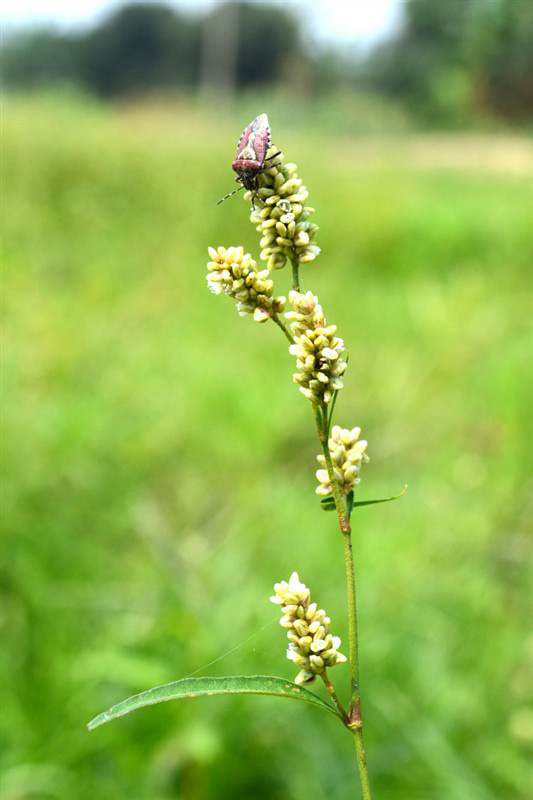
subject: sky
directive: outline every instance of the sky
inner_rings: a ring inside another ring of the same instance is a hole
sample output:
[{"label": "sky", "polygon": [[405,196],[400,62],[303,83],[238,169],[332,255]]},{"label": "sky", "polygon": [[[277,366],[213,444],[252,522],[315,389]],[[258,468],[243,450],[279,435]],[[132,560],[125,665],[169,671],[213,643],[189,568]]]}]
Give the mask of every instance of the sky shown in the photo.
[{"label": "sky", "polygon": [[[291,8],[299,15],[311,39],[319,45],[333,43],[341,45],[356,42],[364,50],[394,31],[400,23],[403,0],[261,0],[273,6],[280,5]],[[5,31],[15,27],[50,23],[62,30],[67,30],[96,24],[114,8],[124,4],[124,0],[3,0],[0,13],[0,20]],[[220,0],[167,0],[167,4],[184,13],[201,14],[212,8]]]}]

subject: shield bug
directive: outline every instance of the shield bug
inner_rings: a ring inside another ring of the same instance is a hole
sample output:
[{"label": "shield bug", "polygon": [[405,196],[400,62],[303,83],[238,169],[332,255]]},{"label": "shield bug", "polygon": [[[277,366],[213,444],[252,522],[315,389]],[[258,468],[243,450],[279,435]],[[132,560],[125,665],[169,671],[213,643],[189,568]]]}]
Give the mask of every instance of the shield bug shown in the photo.
[{"label": "shield bug", "polygon": [[267,163],[272,161],[280,152],[266,159],[266,155],[271,143],[270,128],[266,113],[262,113],[253,120],[244,130],[239,140],[235,159],[232,165],[233,170],[237,173],[236,181],[242,183],[240,187],[224,196],[217,204],[219,204],[243,188],[253,192],[252,204],[254,208],[254,199],[257,195],[258,188],[257,177],[272,165]]}]

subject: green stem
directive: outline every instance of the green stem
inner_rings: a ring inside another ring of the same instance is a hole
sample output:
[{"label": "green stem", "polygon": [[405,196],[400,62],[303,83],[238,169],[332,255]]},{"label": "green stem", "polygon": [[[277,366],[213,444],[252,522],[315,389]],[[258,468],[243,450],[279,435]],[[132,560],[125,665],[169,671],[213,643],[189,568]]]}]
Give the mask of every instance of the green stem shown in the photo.
[{"label": "green stem", "polygon": [[294,343],[294,339],[285,325],[277,315],[273,315],[275,316],[271,316],[272,321],[281,329],[288,340],[292,344]]},{"label": "green stem", "polygon": [[359,667],[358,646],[357,615],[354,564],[351,537],[351,531],[343,532],[345,555],[345,561],[348,601],[349,627],[350,649],[349,647],[350,663],[350,714],[351,718],[360,721],[361,714],[360,709]]},{"label": "green stem", "polygon": [[331,697],[335,706],[341,717],[344,724],[349,728],[350,720],[346,711],[339,700],[336,693],[334,688],[330,681],[326,671],[321,675],[327,690]]},{"label": "green stem", "polygon": [[291,261],[292,265],[292,286],[293,290],[300,292],[299,273],[299,263],[296,261]]},{"label": "green stem", "polygon": [[357,617],[355,574],[351,536],[351,525],[344,498],[341,494],[335,474],[328,442],[328,431],[329,425],[327,404],[313,406],[318,435],[321,443],[330,483],[339,521],[339,525],[344,541],[348,607],[349,637],[350,685],[350,708],[348,726],[354,736],[358,764],[364,800],[371,800],[370,786],[363,738],[360,694]]},{"label": "green stem", "polygon": [[318,434],[322,447],[335,504],[339,519],[340,530],[344,534],[351,534],[350,520],[347,511],[344,499],[341,494],[335,474],[328,443],[328,413],[327,405],[320,406],[313,404]]},{"label": "green stem", "polygon": [[352,733],[354,738],[361,783],[362,788],[363,800],[372,800],[367,766],[366,761],[366,755],[363,737],[362,728],[360,727],[356,729],[352,729]]}]

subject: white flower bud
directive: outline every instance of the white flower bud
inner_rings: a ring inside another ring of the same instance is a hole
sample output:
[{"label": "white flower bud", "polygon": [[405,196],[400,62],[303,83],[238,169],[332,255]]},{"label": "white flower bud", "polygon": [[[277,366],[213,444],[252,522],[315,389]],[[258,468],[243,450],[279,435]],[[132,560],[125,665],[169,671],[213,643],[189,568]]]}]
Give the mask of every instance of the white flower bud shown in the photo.
[{"label": "white flower bud", "polygon": [[305,637],[308,633],[308,626],[306,622],[301,619],[295,619],[292,624],[296,633],[301,637]]},{"label": "white flower bud", "polygon": [[323,659],[319,656],[315,655],[310,655],[309,660],[312,668],[315,672],[319,673],[323,672],[324,667],[324,663]]},{"label": "white flower bud", "polygon": [[296,676],[295,683],[299,685],[310,683],[314,681],[316,677],[315,673],[311,671],[302,671]]}]

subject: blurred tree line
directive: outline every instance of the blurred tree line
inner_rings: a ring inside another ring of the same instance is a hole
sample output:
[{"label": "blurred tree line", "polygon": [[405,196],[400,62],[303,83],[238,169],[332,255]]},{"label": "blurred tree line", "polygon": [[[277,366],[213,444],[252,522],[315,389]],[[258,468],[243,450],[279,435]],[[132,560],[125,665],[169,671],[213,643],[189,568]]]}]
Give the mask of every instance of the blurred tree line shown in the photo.
[{"label": "blurred tree line", "polygon": [[406,4],[406,20],[403,29],[395,39],[377,48],[364,66],[367,84],[380,91],[402,97],[415,109],[438,121],[460,122],[469,115],[486,113],[516,119],[527,119],[533,112],[533,0],[409,0]]},{"label": "blurred tree line", "polygon": [[437,124],[461,124],[478,115],[499,116],[518,121],[530,119],[533,108],[533,0],[405,0],[403,26],[397,34],[361,60],[356,52],[312,51],[305,44],[300,23],[289,8],[242,2],[221,3],[202,19],[186,17],[164,4],[147,2],[122,5],[94,29],[71,35],[44,29],[13,35],[3,42],[3,88],[24,88],[60,82],[71,83],[107,99],[177,89],[231,94],[247,87],[283,84],[288,90],[302,94],[329,94],[341,85],[396,98],[420,117]]}]

